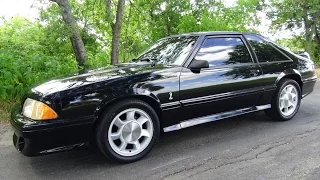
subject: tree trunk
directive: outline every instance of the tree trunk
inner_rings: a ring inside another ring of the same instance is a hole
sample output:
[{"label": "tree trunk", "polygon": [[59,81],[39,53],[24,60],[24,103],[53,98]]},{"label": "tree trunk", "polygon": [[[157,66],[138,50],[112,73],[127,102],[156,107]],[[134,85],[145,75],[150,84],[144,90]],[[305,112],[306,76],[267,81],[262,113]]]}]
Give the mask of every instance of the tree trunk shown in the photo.
[{"label": "tree trunk", "polygon": [[55,2],[59,5],[59,6],[61,10],[62,16],[65,24],[70,34],[70,38],[78,66],[80,70],[85,70],[86,68],[85,62],[87,59],[86,52],[83,41],[80,34],[76,21],[72,13],[71,8],[71,7],[68,0],[49,0]]},{"label": "tree trunk", "polygon": [[305,44],[305,51],[309,53],[311,56],[312,52],[312,28],[309,21],[308,16],[307,10],[308,11],[307,7],[303,7],[303,20],[305,28],[305,37],[306,41]]},{"label": "tree trunk", "polygon": [[316,42],[320,48],[320,31],[319,33],[317,26],[316,29],[317,27],[315,37]]},{"label": "tree trunk", "polygon": [[169,19],[170,21],[169,17],[166,17],[166,18],[165,22],[166,20],[165,24],[166,32],[166,36],[172,35],[171,34],[170,22]]},{"label": "tree trunk", "polygon": [[117,11],[116,16],[116,20],[115,24],[111,23],[112,31],[112,40],[111,59],[111,64],[113,65],[118,64],[119,60],[119,54],[120,42],[122,23],[124,13],[125,1],[126,0],[118,0]]},{"label": "tree trunk", "polygon": [[315,29],[313,29],[315,36],[315,40],[319,47],[320,45],[320,9],[315,13],[312,15],[314,16],[313,19],[314,25],[313,28]]}]

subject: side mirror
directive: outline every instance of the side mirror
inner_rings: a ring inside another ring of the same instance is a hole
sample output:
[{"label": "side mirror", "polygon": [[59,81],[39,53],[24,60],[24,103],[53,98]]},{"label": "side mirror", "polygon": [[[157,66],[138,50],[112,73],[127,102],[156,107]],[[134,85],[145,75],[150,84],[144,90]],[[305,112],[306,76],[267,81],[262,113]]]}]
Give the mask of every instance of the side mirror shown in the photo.
[{"label": "side mirror", "polygon": [[189,68],[190,70],[195,73],[200,73],[200,70],[203,68],[209,68],[209,64],[208,61],[204,60],[197,60],[193,59],[189,66]]}]

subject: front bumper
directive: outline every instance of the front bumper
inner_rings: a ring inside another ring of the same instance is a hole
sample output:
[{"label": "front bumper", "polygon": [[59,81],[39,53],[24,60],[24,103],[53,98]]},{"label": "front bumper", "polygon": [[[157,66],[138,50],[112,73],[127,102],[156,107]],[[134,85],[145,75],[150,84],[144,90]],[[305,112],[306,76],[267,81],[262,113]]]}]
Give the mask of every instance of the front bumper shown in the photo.
[{"label": "front bumper", "polygon": [[69,121],[67,122],[63,120],[38,121],[34,121],[23,116],[17,108],[12,112],[11,121],[10,121],[14,131],[13,139],[13,143],[17,150],[23,154],[27,156],[35,156],[50,153],[68,150],[82,147],[88,144],[92,134],[93,128],[93,119],[91,118],[83,119],[81,122],[77,121]]}]

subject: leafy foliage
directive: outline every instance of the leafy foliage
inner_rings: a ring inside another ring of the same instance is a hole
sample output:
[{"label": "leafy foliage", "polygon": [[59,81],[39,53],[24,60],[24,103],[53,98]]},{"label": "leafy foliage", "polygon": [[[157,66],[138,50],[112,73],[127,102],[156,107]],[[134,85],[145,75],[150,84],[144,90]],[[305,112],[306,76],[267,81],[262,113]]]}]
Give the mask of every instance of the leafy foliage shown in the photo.
[{"label": "leafy foliage", "polygon": [[272,0],[270,5],[267,7],[269,10],[268,14],[272,22],[274,28],[279,29],[284,28],[290,30],[294,29],[295,30],[300,29],[301,32],[294,37],[292,41],[298,44],[303,45],[303,49],[310,53],[314,60],[318,63],[320,63],[320,1],[318,0]]},{"label": "leafy foliage", "polygon": [[76,70],[76,64],[71,55],[63,56],[64,55],[57,56],[54,51],[50,51],[47,47],[48,43],[45,37],[45,29],[40,24],[31,22],[23,18],[16,17],[5,23],[0,27],[0,83],[0,101],[9,101],[21,97],[28,88],[32,85],[42,82],[46,79],[63,75],[70,73]]}]

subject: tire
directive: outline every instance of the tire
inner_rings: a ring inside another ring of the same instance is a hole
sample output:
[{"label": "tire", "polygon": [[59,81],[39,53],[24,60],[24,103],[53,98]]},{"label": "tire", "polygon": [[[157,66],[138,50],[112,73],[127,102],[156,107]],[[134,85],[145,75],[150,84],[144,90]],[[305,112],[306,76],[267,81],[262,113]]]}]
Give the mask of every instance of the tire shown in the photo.
[{"label": "tire", "polygon": [[151,150],[158,139],[160,131],[160,125],[158,117],[156,113],[152,107],[143,101],[135,99],[129,99],[117,103],[108,108],[107,109],[102,116],[96,128],[96,142],[101,152],[107,157],[121,163],[130,163],[139,160],[147,155]]},{"label": "tire", "polygon": [[266,115],[270,117],[275,120],[282,121],[286,121],[291,119],[295,116],[299,109],[301,101],[301,89],[298,83],[295,81],[291,79],[284,79],[280,81],[275,94],[272,99],[271,105],[270,109],[265,110]]}]

